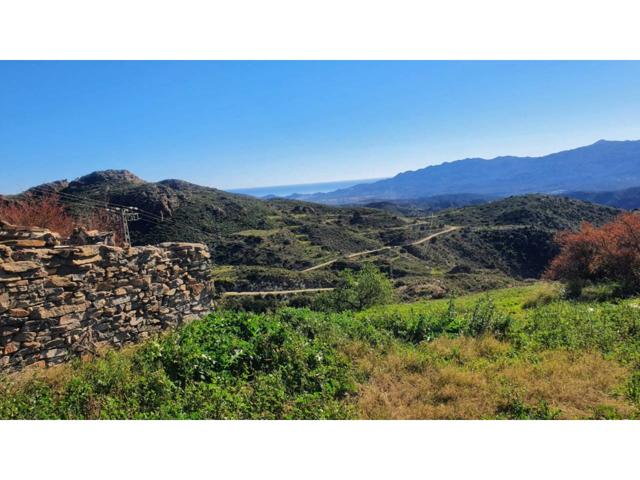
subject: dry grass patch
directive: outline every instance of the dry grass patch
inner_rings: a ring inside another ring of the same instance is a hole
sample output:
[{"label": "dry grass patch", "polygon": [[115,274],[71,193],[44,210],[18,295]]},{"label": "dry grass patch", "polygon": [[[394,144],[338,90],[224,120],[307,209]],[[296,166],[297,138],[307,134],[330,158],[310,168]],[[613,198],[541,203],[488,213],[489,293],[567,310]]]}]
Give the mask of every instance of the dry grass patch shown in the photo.
[{"label": "dry grass patch", "polygon": [[534,356],[515,355],[510,345],[490,337],[477,338],[442,338],[414,347],[397,344],[384,353],[375,353],[360,346],[352,346],[350,351],[364,377],[356,403],[361,416],[368,419],[470,419],[493,418],[593,418],[605,410],[617,417],[629,418],[635,415],[634,407],[622,394],[629,371],[617,362],[604,359],[601,354],[586,352],[547,351]]}]

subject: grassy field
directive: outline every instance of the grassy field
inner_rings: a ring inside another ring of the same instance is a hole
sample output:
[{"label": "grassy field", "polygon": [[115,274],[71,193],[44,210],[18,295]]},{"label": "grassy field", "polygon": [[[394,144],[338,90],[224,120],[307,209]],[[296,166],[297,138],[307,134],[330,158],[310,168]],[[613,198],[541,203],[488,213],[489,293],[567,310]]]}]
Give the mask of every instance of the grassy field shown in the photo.
[{"label": "grassy field", "polygon": [[640,411],[640,300],[569,302],[560,298],[559,286],[538,283],[461,297],[371,308],[361,312],[328,313],[287,307],[272,314],[219,312],[162,337],[122,351],[106,353],[98,358],[44,371],[30,371],[2,379],[0,389],[0,418],[326,418],[509,419],[638,418]]}]

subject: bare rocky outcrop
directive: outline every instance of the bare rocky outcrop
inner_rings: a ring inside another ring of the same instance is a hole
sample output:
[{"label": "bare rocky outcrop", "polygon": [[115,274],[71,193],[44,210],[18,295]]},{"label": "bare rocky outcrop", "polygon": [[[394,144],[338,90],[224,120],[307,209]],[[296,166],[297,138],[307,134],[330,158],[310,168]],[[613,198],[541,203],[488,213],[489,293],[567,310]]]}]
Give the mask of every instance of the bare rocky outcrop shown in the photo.
[{"label": "bare rocky outcrop", "polygon": [[186,243],[165,243],[155,246],[124,248],[103,245],[69,246],[42,248],[8,245],[0,246],[0,370],[15,371],[29,365],[46,366],[58,364],[76,355],[94,351],[97,346],[105,344],[121,346],[141,340],[156,332],[173,327],[200,316],[210,309],[213,287],[210,277],[210,256],[206,245]]}]

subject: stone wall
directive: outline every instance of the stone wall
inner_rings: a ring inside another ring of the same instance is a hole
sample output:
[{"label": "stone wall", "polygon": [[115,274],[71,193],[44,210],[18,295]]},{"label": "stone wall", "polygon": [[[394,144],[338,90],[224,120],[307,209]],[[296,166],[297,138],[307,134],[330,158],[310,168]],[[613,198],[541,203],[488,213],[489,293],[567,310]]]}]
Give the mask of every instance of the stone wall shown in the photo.
[{"label": "stone wall", "polygon": [[124,248],[96,245],[75,247],[23,248],[15,244],[7,247],[6,243],[0,246],[0,371],[18,370],[28,365],[47,366],[61,363],[75,355],[93,352],[97,346],[106,344],[120,346],[141,340],[156,332],[173,327],[202,315],[210,309],[213,287],[210,278],[210,257],[206,246],[200,244],[168,243],[152,246]]}]

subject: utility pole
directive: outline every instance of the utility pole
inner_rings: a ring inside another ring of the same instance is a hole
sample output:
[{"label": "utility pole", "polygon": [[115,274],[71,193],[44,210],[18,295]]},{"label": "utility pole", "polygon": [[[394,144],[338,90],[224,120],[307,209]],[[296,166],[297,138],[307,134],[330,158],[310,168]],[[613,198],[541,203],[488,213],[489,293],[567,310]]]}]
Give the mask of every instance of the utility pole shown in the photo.
[{"label": "utility pole", "polygon": [[140,220],[140,215],[138,212],[136,207],[127,207],[123,208],[117,207],[112,208],[107,210],[120,215],[120,218],[123,235],[123,242],[125,247],[130,247],[131,245],[130,233],[129,229],[128,222]]}]

